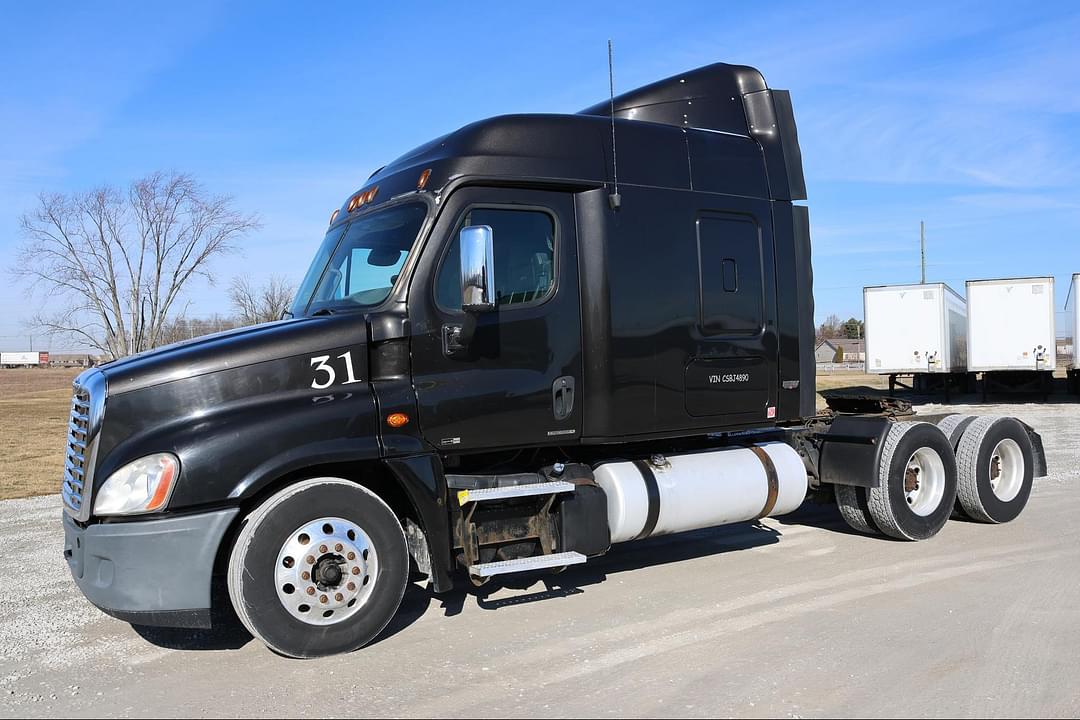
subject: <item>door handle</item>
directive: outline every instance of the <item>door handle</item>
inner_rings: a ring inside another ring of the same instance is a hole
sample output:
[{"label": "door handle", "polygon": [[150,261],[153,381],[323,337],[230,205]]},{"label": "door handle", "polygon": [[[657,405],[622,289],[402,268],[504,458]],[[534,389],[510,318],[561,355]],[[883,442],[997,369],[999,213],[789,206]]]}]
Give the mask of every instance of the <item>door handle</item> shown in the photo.
[{"label": "door handle", "polygon": [[463,328],[462,324],[444,324],[442,327],[442,342],[444,355],[449,356],[460,354],[466,350],[466,346],[462,341],[462,334]]},{"label": "door handle", "polygon": [[553,407],[553,413],[556,420],[563,420],[567,418],[572,414],[573,410],[575,390],[575,380],[573,376],[563,376],[556,379],[552,385]]}]

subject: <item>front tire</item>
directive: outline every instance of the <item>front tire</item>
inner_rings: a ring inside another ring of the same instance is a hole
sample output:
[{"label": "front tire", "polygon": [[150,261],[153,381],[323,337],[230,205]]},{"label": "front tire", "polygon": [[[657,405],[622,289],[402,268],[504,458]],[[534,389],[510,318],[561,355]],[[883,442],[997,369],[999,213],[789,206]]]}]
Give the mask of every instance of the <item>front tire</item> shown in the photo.
[{"label": "front tire", "polygon": [[338,478],[315,478],[292,485],[275,494],[249,515],[233,546],[229,561],[228,582],[230,598],[237,615],[248,631],[271,649],[283,655],[302,659],[353,651],[373,640],[396,613],[408,581],[409,559],[404,533],[394,512],[374,493],[356,484]]},{"label": "front tire", "polygon": [[884,533],[897,539],[912,540],[928,539],[939,532],[951,515],[957,494],[957,469],[955,455],[947,437],[937,426],[924,422],[898,422],[893,424],[885,439],[878,471],[878,486],[868,489],[868,507],[875,524]]},{"label": "front tire", "polygon": [[1034,463],[1031,442],[1024,427],[1016,418],[987,416],[978,418],[967,427],[957,448],[959,502],[968,516],[975,520],[990,523],[1004,523],[1015,519],[1026,506],[1033,485]]}]

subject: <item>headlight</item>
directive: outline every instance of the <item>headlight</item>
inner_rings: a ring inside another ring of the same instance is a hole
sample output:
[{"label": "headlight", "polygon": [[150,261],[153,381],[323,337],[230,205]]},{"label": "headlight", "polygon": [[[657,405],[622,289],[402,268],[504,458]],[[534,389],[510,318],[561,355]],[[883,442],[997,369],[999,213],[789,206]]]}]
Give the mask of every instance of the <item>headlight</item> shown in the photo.
[{"label": "headlight", "polygon": [[152,512],[164,508],[168,501],[176,478],[179,472],[179,459],[168,453],[160,453],[141,458],[124,466],[112,474],[98,490],[93,512],[98,515],[126,515]]}]

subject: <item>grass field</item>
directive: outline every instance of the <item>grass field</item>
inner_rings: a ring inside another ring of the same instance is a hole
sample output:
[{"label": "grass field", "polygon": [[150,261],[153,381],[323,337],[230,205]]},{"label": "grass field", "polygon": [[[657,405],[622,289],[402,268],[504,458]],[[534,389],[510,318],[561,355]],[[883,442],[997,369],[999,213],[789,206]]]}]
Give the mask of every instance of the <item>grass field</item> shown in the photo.
[{"label": "grass field", "polygon": [[62,473],[66,433],[71,397],[71,382],[78,371],[66,369],[0,369],[0,500],[59,492]]}]

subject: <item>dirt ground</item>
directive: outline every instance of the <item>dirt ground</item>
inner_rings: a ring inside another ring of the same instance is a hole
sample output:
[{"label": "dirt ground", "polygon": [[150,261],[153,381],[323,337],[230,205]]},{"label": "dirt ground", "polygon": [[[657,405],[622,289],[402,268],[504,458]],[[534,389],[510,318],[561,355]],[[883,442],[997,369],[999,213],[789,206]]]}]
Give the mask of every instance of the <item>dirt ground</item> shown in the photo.
[{"label": "dirt ground", "polygon": [[63,466],[66,432],[71,399],[71,382],[79,371],[71,369],[0,369],[0,500],[56,493],[59,487]]}]

